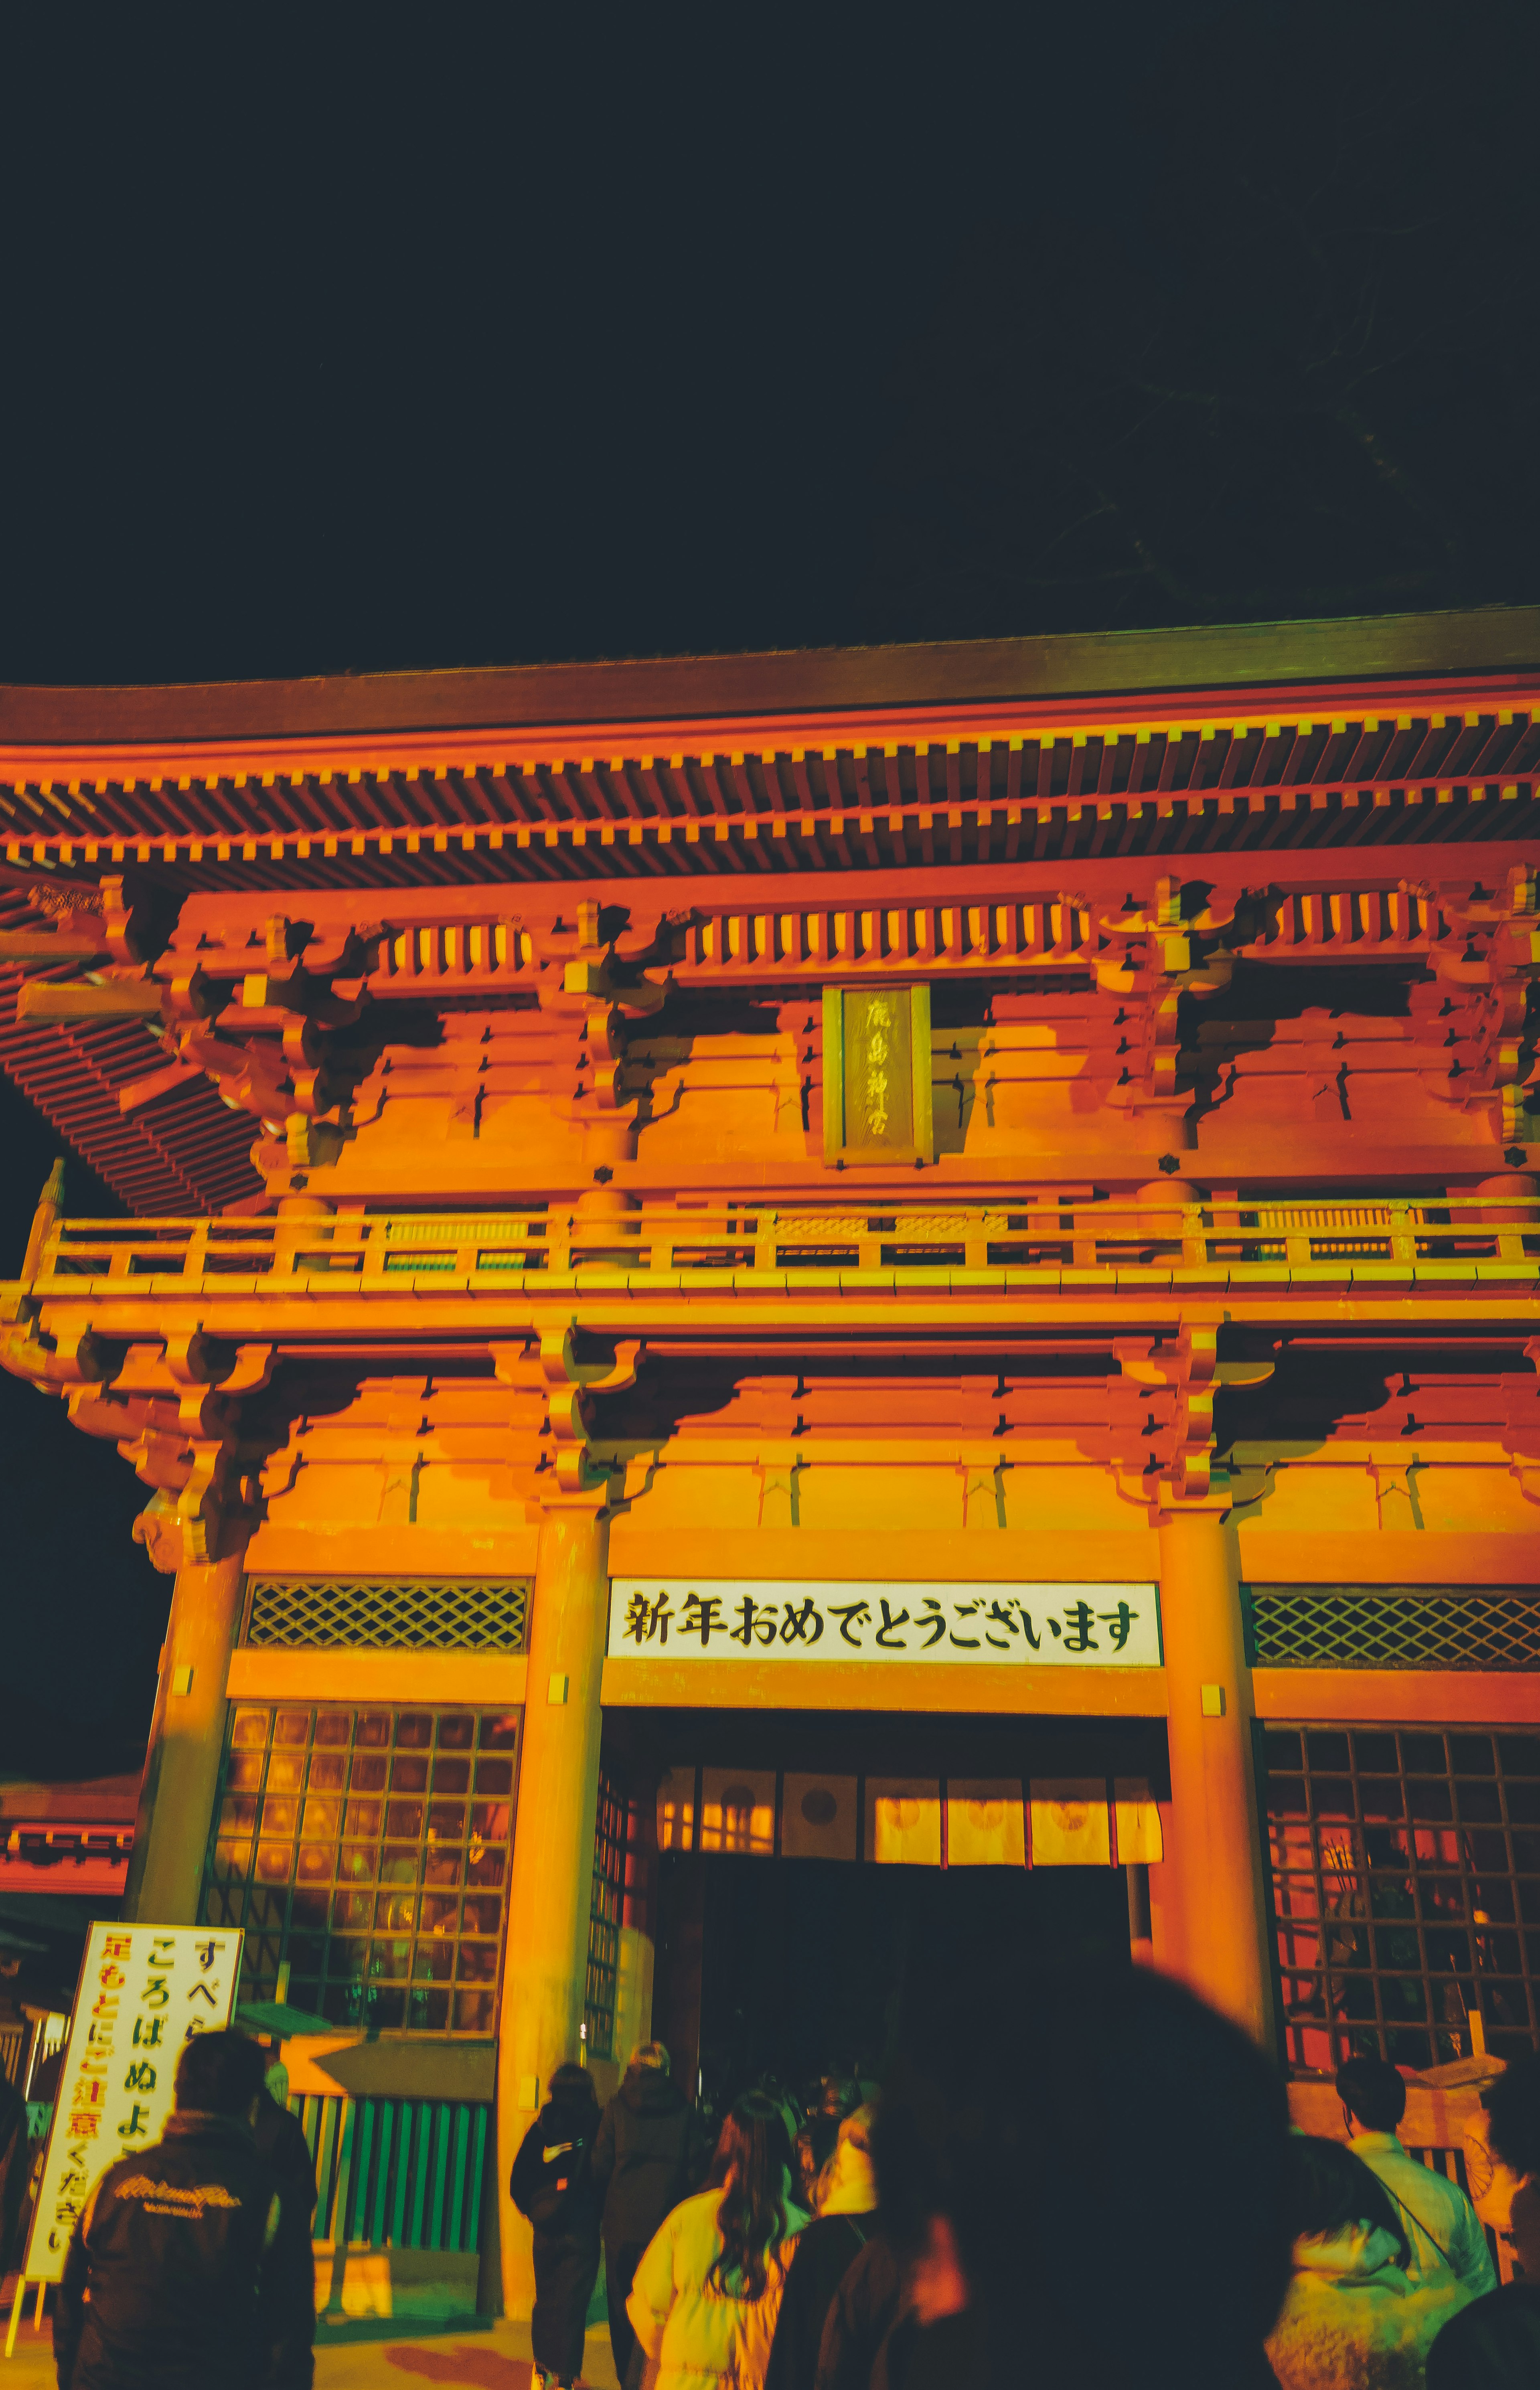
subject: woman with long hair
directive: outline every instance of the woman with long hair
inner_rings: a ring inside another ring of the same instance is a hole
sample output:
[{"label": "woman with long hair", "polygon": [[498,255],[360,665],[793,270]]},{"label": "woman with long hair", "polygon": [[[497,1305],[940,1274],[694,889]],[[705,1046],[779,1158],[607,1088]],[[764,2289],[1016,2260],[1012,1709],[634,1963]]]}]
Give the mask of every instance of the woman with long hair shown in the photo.
[{"label": "woman with long hair", "polygon": [[659,2390],[705,2390],[705,2385],[730,2384],[733,2390],[761,2390],[795,2238],[809,2219],[790,2199],[790,2144],[779,2107],[760,2092],[748,2092],[736,2101],[722,2127],[706,2191],[681,2203],[662,2223],[636,2269],[626,2310]]}]

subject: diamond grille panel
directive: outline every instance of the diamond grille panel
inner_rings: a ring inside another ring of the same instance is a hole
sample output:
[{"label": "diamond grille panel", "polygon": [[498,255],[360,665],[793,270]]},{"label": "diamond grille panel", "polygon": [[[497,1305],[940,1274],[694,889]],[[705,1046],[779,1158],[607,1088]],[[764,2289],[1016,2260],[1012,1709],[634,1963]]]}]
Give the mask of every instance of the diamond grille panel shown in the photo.
[{"label": "diamond grille panel", "polygon": [[1248,1590],[1254,1661],[1257,1665],[1418,1669],[1540,1670],[1540,1598],[1529,1593],[1478,1590],[1442,1594],[1354,1587],[1300,1589],[1260,1586]]},{"label": "diamond grille panel", "polygon": [[334,1579],[262,1576],[252,1579],[246,1641],[254,1646],[348,1648],[445,1649],[517,1652],[524,1650],[530,1589],[528,1579],[474,1578]]}]

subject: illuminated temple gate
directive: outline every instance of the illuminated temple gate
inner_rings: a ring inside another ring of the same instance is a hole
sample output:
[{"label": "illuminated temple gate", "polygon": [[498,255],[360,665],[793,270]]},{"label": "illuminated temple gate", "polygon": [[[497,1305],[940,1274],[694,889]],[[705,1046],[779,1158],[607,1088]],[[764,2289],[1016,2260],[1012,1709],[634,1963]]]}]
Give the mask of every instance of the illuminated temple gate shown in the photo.
[{"label": "illuminated temple gate", "polygon": [[[1539,620],[1520,612],[1091,639],[161,691],[8,692],[0,702],[6,1069],[126,1200],[127,1218],[79,1220],[49,1192],[7,1305],[6,1361],[118,1446],[149,1489],[139,1533],[175,1584],[129,1884],[135,1914],[244,1925],[248,1993],[313,2020],[289,2049],[298,2082],[347,2088],[350,2139],[325,2160],[338,2237],[473,2256],[485,2202],[556,2063],[584,2043],[601,2079],[656,2018],[690,2071],[708,2063],[710,1951],[805,1918],[806,1860],[839,1865],[853,1918],[897,1881],[1026,1903],[1045,1934],[1123,1937],[1238,2016],[1305,2078],[1363,2045],[1418,2071],[1540,2038],[1540,1404],[1534,1089]],[[527,2298],[527,2245],[504,2216],[503,2283]]]}]

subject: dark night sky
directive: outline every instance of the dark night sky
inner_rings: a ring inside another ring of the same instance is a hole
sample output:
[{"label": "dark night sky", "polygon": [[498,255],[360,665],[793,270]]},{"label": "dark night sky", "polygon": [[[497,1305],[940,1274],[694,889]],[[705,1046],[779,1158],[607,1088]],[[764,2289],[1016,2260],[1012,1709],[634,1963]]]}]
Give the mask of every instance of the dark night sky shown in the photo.
[{"label": "dark night sky", "polygon": [[[30,14],[7,24],[0,211],[6,358],[0,376],[0,681],[175,680],[1365,611],[1540,598],[1540,320],[1533,105],[1540,15],[1527,0],[1307,0],[1168,6],[787,15],[727,10]],[[0,1651],[19,1664],[0,1695],[0,1767],[130,1747],[147,1719],[164,1590],[126,1535],[143,1489],[36,1396],[0,1387],[6,1503]],[[0,1107],[3,1267],[14,1268],[54,1141],[10,1095]],[[100,1204],[76,1169],[72,1205]]]}]

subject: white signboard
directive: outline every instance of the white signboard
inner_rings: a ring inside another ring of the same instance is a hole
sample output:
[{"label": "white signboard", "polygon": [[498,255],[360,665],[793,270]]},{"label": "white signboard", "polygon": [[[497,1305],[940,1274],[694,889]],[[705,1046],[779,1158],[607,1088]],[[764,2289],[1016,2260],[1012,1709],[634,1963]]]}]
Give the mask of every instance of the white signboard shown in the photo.
[{"label": "white signboard", "polygon": [[1058,1583],[1009,1584],[679,1579],[612,1580],[607,1650],[612,1659],[635,1657],[726,1663],[770,1660],[898,1664],[907,1662],[1103,1667],[1159,1667],[1161,1664],[1158,1600],[1154,1584]]},{"label": "white signboard", "polygon": [[165,1928],[97,1922],[91,1928],[56,2095],[45,2164],[30,2237],[24,2276],[29,2281],[59,2281],[71,2234],[94,2184],[111,2163],[157,2140],[173,2108],[175,2066],[187,2039],[228,2025],[238,1983],[243,1936],[240,1929]]}]

